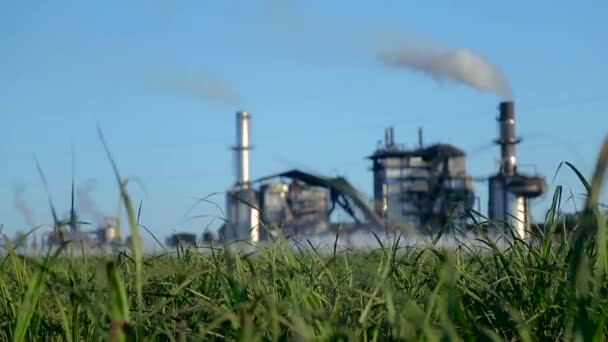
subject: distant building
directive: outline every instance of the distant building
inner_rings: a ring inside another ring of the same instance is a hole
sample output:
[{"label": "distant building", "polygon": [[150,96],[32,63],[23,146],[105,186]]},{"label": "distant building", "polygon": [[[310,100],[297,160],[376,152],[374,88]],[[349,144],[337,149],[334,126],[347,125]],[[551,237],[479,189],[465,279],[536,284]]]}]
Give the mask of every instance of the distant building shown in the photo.
[{"label": "distant building", "polygon": [[434,230],[441,229],[450,223],[465,227],[467,219],[466,211],[474,206],[475,198],[472,179],[467,173],[465,162],[465,153],[454,146],[447,144],[436,144],[424,147],[421,142],[419,147],[411,149],[395,144],[393,140],[393,129],[387,129],[385,142],[368,158],[372,160],[375,211],[390,225],[404,225],[425,230],[429,229]]}]

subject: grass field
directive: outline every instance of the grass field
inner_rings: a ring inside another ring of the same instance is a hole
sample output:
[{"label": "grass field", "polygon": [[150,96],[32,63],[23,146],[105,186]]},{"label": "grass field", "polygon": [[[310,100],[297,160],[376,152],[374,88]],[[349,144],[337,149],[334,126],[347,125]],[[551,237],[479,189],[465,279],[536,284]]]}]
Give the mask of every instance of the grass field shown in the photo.
[{"label": "grass field", "polygon": [[[328,254],[297,253],[281,239],[255,253],[246,254],[219,248],[209,249],[206,253],[188,252],[178,255],[143,256],[138,238],[129,252],[105,256],[70,255],[70,245],[45,257],[21,257],[12,248],[0,262],[0,341],[70,340],[105,341],[150,340],[173,341],[235,340],[244,341],[267,340],[423,340],[556,341],[608,340],[608,245],[606,221],[600,212],[599,195],[608,161],[608,143],[607,139],[599,156],[593,179],[588,182],[580,176],[588,192],[587,204],[577,230],[563,234],[563,223],[560,219],[561,188],[557,190],[546,220],[547,232],[533,243],[509,237],[508,248],[498,248],[492,239],[481,237],[479,243],[487,245],[487,252],[436,248],[401,249],[395,244],[373,251],[334,251]],[[139,236],[136,214],[126,191],[126,185],[116,171],[133,236]]]}]

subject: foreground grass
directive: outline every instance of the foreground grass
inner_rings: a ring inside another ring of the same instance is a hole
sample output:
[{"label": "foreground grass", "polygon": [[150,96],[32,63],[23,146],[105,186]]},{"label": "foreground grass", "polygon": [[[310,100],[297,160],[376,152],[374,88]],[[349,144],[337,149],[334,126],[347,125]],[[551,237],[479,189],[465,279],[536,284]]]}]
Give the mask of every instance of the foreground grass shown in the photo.
[{"label": "foreground grass", "polygon": [[437,340],[443,336],[453,340],[485,337],[492,340],[584,339],[605,338],[608,315],[608,283],[595,265],[598,255],[587,245],[580,251],[570,244],[559,248],[531,247],[524,241],[517,241],[507,250],[495,249],[487,239],[489,251],[482,254],[437,249],[399,250],[390,247],[368,252],[337,252],[333,255],[296,254],[280,241],[260,253],[248,255],[219,249],[211,253],[186,253],[180,257],[164,256],[143,259],[143,303],[138,307],[134,260],[127,255],[76,258],[61,256],[46,259],[9,256],[5,259],[0,278],[0,340],[102,340],[137,337],[141,340],[187,340],[234,339],[248,341],[262,339],[330,339],[341,336],[351,340],[384,340],[388,338],[406,340]]},{"label": "foreground grass", "polygon": [[[608,336],[608,243],[605,220],[598,209],[599,192],[608,161],[608,140],[600,155],[594,177],[589,184],[581,177],[589,195],[580,225],[572,232],[565,232],[559,217],[561,190],[556,191],[553,205],[547,216],[547,229],[534,243],[509,237],[506,248],[499,248],[490,237],[480,236],[480,242],[488,247],[485,252],[462,249],[447,250],[431,246],[419,249],[400,249],[396,243],[374,251],[336,251],[323,256],[315,252],[297,253],[282,239],[255,253],[232,252],[228,249],[210,248],[206,253],[190,252],[178,256],[168,255],[145,257],[138,242],[130,252],[107,256],[69,255],[69,247],[44,257],[30,258],[17,255],[12,248],[0,262],[0,340],[29,341],[43,340],[88,341],[162,340],[173,341],[228,339],[244,341],[265,340],[492,340],[496,341],[579,340],[606,340]],[[133,235],[138,236],[137,221],[123,182],[116,171]]]}]

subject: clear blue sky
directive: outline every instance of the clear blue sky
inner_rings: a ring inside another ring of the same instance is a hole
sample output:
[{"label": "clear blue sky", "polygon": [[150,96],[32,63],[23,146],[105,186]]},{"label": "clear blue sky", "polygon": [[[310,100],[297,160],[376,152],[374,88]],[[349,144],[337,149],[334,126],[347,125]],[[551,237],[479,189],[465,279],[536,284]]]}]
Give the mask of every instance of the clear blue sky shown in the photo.
[{"label": "clear blue sky", "polygon": [[[608,2],[603,0],[573,1],[336,1],[288,1],[294,8],[284,8],[281,1],[82,1],[6,1],[0,4],[0,147],[0,221],[9,235],[24,227],[23,217],[12,207],[15,184],[27,184],[25,195],[38,224],[52,222],[43,189],[35,168],[34,155],[38,157],[50,183],[52,195],[61,215],[68,211],[71,170],[70,143],[74,144],[77,185],[92,177],[99,181],[93,196],[100,208],[110,215],[116,212],[118,197],[116,184],[95,129],[100,124],[123,176],[135,176],[144,184],[145,192],[135,184],[130,188],[136,201],[143,200],[143,223],[162,238],[174,230],[200,232],[210,219],[184,222],[183,216],[195,198],[226,190],[233,182],[231,147],[234,143],[234,112],[242,108],[253,114],[252,178],[296,167],[332,175],[344,175],[362,191],[371,195],[372,180],[368,161],[363,158],[372,152],[386,125],[394,125],[398,143],[415,144],[417,126],[424,126],[426,142],[450,142],[469,152],[468,167],[472,176],[486,176],[494,170],[499,148],[488,144],[496,135],[496,96],[459,85],[439,85],[429,78],[406,70],[387,69],[375,60],[373,53],[355,42],[382,30],[428,35],[452,47],[471,48],[502,68],[514,89],[519,133],[525,140],[519,147],[520,163],[535,165],[548,179],[551,186],[562,184],[577,194],[583,189],[569,171],[562,170],[554,183],[551,179],[560,161],[571,161],[589,176],[602,139],[608,132],[608,43]],[[150,87],[149,78],[187,78],[196,73],[200,79],[213,75],[231,85],[243,97],[240,107],[207,101],[200,97]],[[210,205],[198,207],[194,214],[218,215],[219,211]],[[475,186],[485,208],[487,186],[481,182]],[[547,204],[547,198],[533,206],[538,219]],[[223,208],[222,195],[211,197]]]}]

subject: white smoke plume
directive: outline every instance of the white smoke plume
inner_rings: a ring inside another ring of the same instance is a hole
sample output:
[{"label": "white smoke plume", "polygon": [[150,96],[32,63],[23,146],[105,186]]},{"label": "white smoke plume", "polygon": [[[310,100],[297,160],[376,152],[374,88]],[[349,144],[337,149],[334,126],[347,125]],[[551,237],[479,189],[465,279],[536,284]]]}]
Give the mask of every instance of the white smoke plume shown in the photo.
[{"label": "white smoke plume", "polygon": [[[463,84],[481,91],[493,93],[505,100],[512,100],[512,90],[500,67],[488,61],[477,53],[467,48],[449,48],[431,38],[399,32],[385,23],[358,23],[341,31],[328,22],[297,12],[296,0],[267,0],[268,18],[277,31],[290,35],[295,42],[307,37],[311,41],[319,43],[320,39],[326,43],[313,46],[313,51],[321,51],[326,58],[328,54],[327,47],[338,49],[345,49],[345,53],[352,57],[356,54],[371,55],[384,65],[393,68],[407,69],[427,75],[440,84],[450,82]],[[382,26],[386,29],[377,28]]]},{"label": "white smoke plume", "polygon": [[230,106],[234,108],[242,106],[242,100],[240,95],[236,88],[227,81],[212,73],[208,72],[199,72],[194,74],[184,75],[179,75],[176,71],[172,73],[149,75],[146,79],[148,85],[154,90],[184,95],[193,96],[207,102],[220,105]]},{"label": "white smoke plume", "polygon": [[102,212],[98,209],[95,203],[91,198],[90,194],[95,190],[97,183],[95,179],[89,179],[81,186],[77,188],[76,195],[77,202],[79,209],[88,214],[93,218],[98,225],[102,225],[104,222],[104,216]]},{"label": "white smoke plume", "polygon": [[13,204],[14,208],[20,212],[23,216],[25,222],[27,226],[31,228],[36,226],[33,216],[33,213],[31,209],[28,205],[24,198],[25,190],[25,185],[21,184],[15,188],[13,200]]},{"label": "white smoke plume", "polygon": [[436,82],[441,83],[448,81],[459,83],[475,88],[481,91],[493,93],[505,100],[512,100],[512,90],[500,67],[487,61],[482,56],[467,48],[450,49],[436,44],[411,40],[395,41],[393,47],[381,49],[377,56],[384,65],[397,68],[403,68],[422,73],[433,78]]}]

